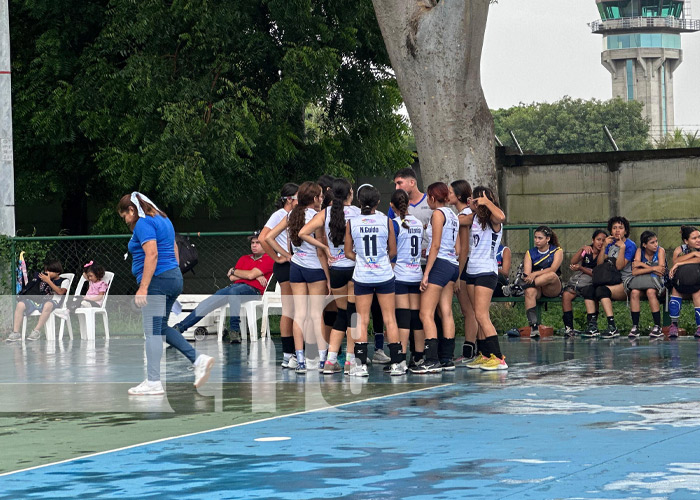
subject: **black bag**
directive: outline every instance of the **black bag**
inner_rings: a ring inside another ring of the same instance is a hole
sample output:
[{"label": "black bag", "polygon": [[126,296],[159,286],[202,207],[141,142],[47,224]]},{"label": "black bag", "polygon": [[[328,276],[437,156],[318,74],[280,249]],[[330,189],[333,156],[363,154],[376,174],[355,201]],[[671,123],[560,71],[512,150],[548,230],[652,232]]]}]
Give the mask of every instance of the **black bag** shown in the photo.
[{"label": "black bag", "polygon": [[34,273],[33,277],[29,280],[25,286],[18,292],[18,295],[23,295],[36,296],[41,295],[40,288],[41,281],[39,277],[39,273]]},{"label": "black bag", "polygon": [[175,239],[178,248],[179,264],[179,268],[183,274],[189,271],[194,273],[193,269],[198,262],[198,252],[196,246],[192,243],[188,237],[180,234],[176,234]]},{"label": "black bag", "polygon": [[592,282],[593,286],[609,286],[622,283],[622,277],[620,271],[617,269],[614,261],[607,259],[603,263],[596,266],[592,271]]},{"label": "black bag", "polygon": [[681,287],[691,287],[700,285],[700,264],[687,264],[678,267],[675,273],[674,281]]}]

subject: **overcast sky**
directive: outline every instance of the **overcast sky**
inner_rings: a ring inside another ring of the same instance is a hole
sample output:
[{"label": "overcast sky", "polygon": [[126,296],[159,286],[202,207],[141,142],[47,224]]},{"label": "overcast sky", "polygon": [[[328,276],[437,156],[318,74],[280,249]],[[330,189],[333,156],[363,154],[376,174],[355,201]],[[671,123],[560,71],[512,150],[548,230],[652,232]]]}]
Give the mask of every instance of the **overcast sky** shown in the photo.
[{"label": "overcast sky", "polygon": [[[499,0],[498,4],[491,6],[486,32],[482,62],[482,81],[489,108],[495,109],[531,102],[553,102],[566,95],[585,99],[596,98],[604,100],[612,98],[611,75],[601,64],[602,35],[592,33],[586,24],[600,18],[594,0]],[[700,32],[682,35],[683,61],[674,74],[675,110],[675,126],[687,130],[700,130]],[[693,18],[700,18],[700,0],[693,0]]]}]

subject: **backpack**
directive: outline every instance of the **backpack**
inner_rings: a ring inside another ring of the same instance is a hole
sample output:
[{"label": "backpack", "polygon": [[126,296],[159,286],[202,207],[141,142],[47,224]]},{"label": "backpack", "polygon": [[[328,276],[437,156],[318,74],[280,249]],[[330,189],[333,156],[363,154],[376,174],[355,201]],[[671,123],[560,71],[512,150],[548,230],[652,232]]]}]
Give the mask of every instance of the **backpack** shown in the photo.
[{"label": "backpack", "polygon": [[176,233],[175,242],[178,248],[179,266],[180,269],[183,274],[189,271],[194,273],[193,269],[198,262],[198,252],[196,246],[190,241],[189,237]]}]

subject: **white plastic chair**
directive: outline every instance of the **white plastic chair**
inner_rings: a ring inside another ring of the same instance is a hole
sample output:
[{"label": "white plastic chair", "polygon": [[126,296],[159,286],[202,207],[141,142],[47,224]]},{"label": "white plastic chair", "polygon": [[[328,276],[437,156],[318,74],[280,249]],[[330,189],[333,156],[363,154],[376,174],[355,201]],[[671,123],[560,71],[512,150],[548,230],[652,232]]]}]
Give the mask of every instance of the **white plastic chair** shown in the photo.
[{"label": "white plastic chair", "polygon": [[[105,338],[109,340],[109,332],[108,319],[106,305],[109,293],[114,276],[114,272],[106,272],[101,281],[107,283],[107,289],[99,307],[83,307],[79,308],[74,311],[79,320],[81,339],[95,340],[96,317],[99,313],[102,317],[105,334]],[[70,338],[73,339],[72,331],[72,327],[69,320],[68,325]],[[75,292],[77,293],[81,290],[78,288]]]},{"label": "white plastic chair", "polygon": [[[57,306],[52,311],[45,325],[46,338],[52,340],[56,340],[55,321],[55,311],[58,309],[64,309],[70,294],[70,289],[75,276],[75,273],[64,273],[59,276],[62,280],[62,285],[67,279],[67,293],[63,295]],[[22,328],[22,338],[24,341],[25,338],[27,322],[27,316],[25,315],[23,319]],[[34,311],[28,316],[41,316],[41,311]]]},{"label": "white plastic chair", "polygon": [[[240,331],[242,339],[246,339],[249,333],[251,341],[257,341],[258,337],[257,326],[257,307],[264,307],[268,296],[269,295],[273,301],[275,294],[279,292],[280,300],[280,308],[281,306],[281,290],[279,290],[279,284],[277,283],[274,292],[269,289],[273,277],[272,275],[268,281],[268,287],[264,292],[261,299],[248,301],[241,304],[239,313],[240,319]],[[223,331],[228,310],[230,306],[228,304],[219,310],[218,327],[217,332],[219,342],[223,337]],[[263,321],[261,334],[261,338],[269,334],[265,316],[263,312]]]},{"label": "white plastic chair", "polygon": [[282,311],[282,297],[281,288],[279,282],[276,282],[274,291],[268,291],[262,296],[262,312],[261,338],[271,337],[269,326],[269,313],[271,309]]}]

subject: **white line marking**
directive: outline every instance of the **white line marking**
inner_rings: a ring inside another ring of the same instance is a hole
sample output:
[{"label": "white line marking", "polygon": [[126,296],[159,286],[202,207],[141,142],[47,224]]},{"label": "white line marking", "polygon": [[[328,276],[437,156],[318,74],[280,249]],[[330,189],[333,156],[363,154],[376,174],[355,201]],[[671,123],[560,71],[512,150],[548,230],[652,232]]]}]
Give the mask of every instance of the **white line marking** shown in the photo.
[{"label": "white line marking", "polygon": [[291,437],[260,437],[262,438],[258,438],[254,439],[254,441],[259,442],[274,442],[291,440]]},{"label": "white line marking", "polygon": [[360,403],[364,403],[396,396],[414,393],[455,385],[454,383],[449,383],[418,389],[355,401],[308,410],[256,420],[231,425],[182,435],[169,437],[142,443],[127,446],[72,458],[4,473],[0,473],[0,477],[2,477],[43,468],[95,457],[107,454],[136,448],[140,447],[174,440],[194,436],[225,430],[252,424],[264,422],[326,410]]}]

